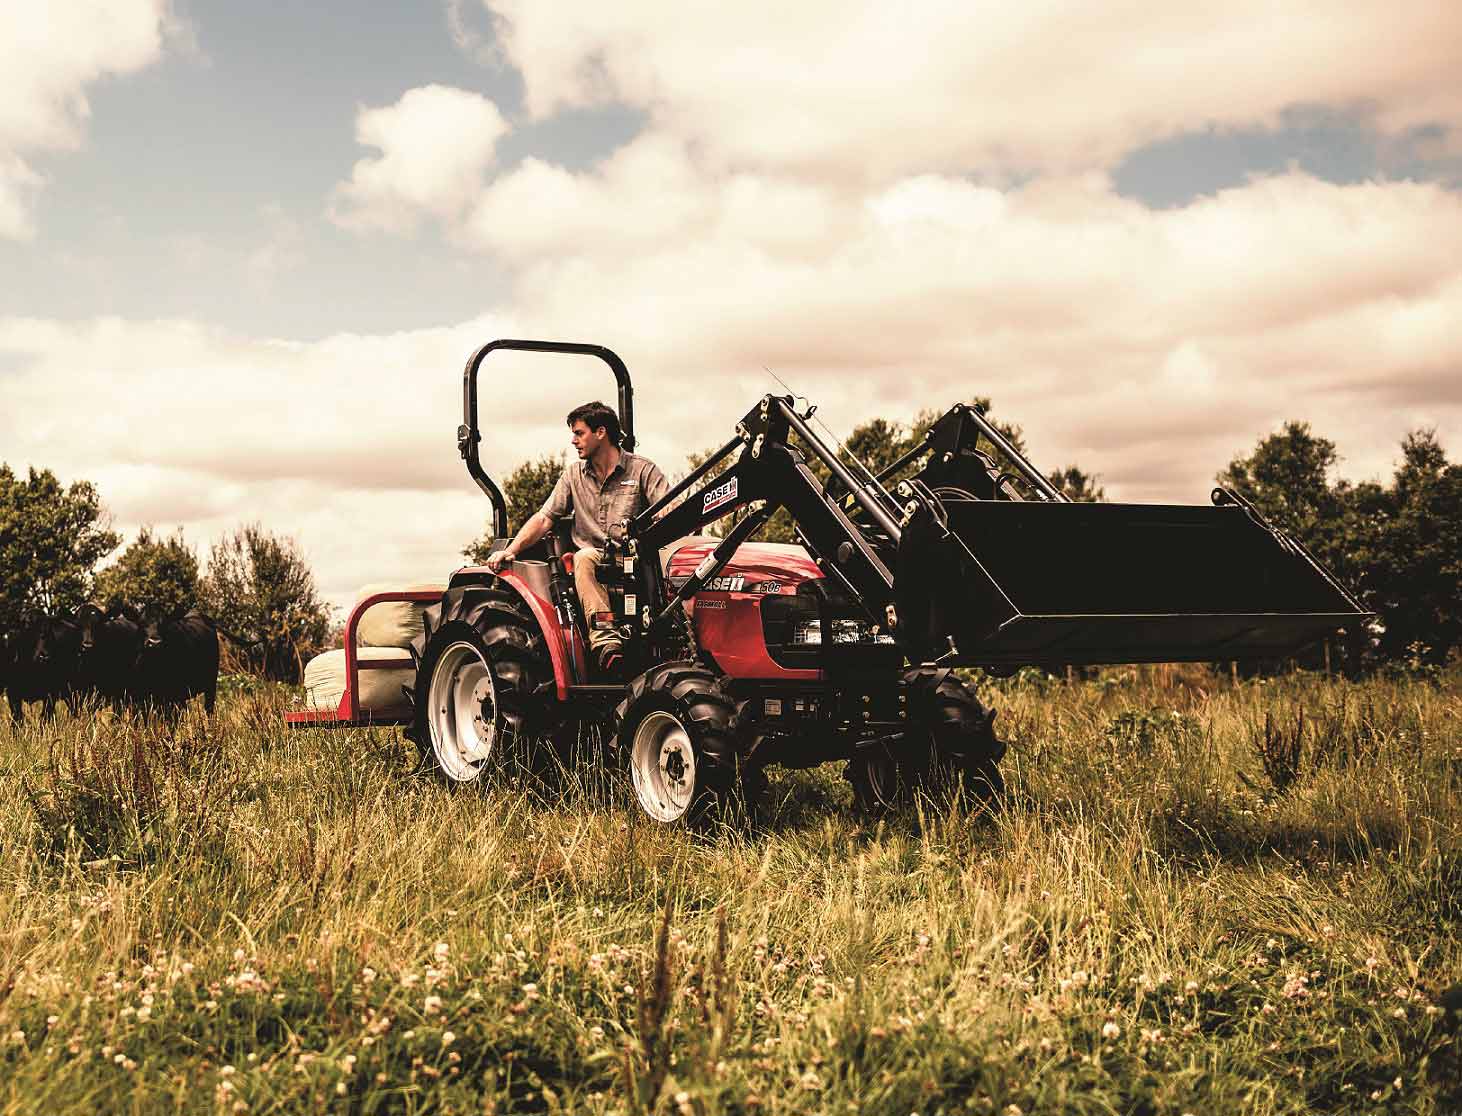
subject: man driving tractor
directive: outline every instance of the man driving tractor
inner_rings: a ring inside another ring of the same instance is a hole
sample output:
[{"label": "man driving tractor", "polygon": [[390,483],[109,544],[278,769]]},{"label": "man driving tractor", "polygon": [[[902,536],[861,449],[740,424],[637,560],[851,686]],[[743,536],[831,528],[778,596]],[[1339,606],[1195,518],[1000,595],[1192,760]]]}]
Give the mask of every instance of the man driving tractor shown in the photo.
[{"label": "man driving tractor", "polygon": [[613,626],[610,599],[597,577],[607,539],[623,540],[627,522],[660,499],[669,488],[662,471],[650,459],[620,449],[622,434],[618,414],[602,402],[594,401],[572,409],[566,419],[579,461],[566,466],[547,501],[523,525],[507,547],[489,556],[486,565],[495,572],[547,535],[556,520],[573,513],[571,537],[575,550],[573,574],[581,608],[588,624],[590,646],[605,671],[614,671],[621,651],[621,638]]}]

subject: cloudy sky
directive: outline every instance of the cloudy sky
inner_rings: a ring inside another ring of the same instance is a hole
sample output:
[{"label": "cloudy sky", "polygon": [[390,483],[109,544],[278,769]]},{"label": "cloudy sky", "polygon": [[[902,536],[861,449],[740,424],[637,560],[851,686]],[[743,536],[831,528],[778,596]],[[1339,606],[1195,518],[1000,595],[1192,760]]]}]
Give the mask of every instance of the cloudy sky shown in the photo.
[{"label": "cloudy sky", "polygon": [[[1236,0],[1220,6],[1148,2],[926,3],[461,0],[244,5],[217,0],[0,0],[0,460],[96,481],[119,529],[180,527],[201,552],[223,531],[255,519],[300,541],[328,598],[343,604],[361,582],[443,577],[487,514],[454,449],[462,363],[475,346],[500,335],[595,341],[619,350],[636,376],[640,447],[673,474],[690,451],[718,443],[777,375],[815,402],[833,430],[982,394],[1023,427],[1038,465],[1082,464],[1119,500],[1203,502],[1217,469],[1287,419],[1304,419],[1338,444],[1345,476],[1387,478],[1405,432],[1434,426],[1454,459],[1462,455],[1462,5],[1424,0]],[[530,356],[505,361],[484,393],[485,460],[494,474],[567,439],[562,413],[613,384],[593,362]]]}]

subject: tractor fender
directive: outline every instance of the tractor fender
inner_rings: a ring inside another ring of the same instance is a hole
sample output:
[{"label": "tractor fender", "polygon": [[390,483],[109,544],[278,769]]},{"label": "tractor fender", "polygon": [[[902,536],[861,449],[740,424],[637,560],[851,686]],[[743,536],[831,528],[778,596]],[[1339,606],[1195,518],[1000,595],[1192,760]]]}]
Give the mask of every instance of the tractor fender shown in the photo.
[{"label": "tractor fender", "polygon": [[566,639],[551,601],[539,591],[532,578],[524,576],[516,570],[506,570],[496,574],[484,567],[469,567],[458,571],[450,580],[449,587],[454,588],[470,585],[494,585],[507,588],[521,599],[532,615],[542,635],[550,657],[558,701],[567,700],[569,687],[576,677],[583,676],[583,651],[576,631],[571,642]]}]

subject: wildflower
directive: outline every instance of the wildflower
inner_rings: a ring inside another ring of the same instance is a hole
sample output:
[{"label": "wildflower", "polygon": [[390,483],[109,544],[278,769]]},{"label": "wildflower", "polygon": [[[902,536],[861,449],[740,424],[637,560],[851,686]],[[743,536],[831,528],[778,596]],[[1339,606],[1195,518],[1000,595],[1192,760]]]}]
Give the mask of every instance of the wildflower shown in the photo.
[{"label": "wildflower", "polygon": [[378,974],[371,966],[364,966],[361,971],[362,982],[368,985],[374,982],[377,978]]},{"label": "wildflower", "polygon": [[1364,964],[1367,971],[1373,971],[1378,968],[1381,964],[1380,960],[1374,956],[1366,957]]},{"label": "wildflower", "polygon": [[800,1085],[804,1088],[810,1090],[820,1090],[824,1086],[821,1078],[814,1070],[809,1069],[800,1077]]},{"label": "wildflower", "polygon": [[596,1025],[590,1028],[589,1033],[590,1038],[596,1042],[601,1041],[604,1037],[605,1032],[602,1027]]},{"label": "wildflower", "polygon": [[433,948],[433,957],[438,965],[446,964],[449,954],[449,947],[447,943],[438,941]]},{"label": "wildflower", "polygon": [[1184,984],[1184,993],[1188,996],[1195,996],[1199,990],[1199,986],[1196,981],[1190,980]]},{"label": "wildflower", "polygon": [[145,1022],[149,1021],[151,1014],[151,1008],[145,1006],[137,1010],[136,1016],[139,1022]]},{"label": "wildflower", "polygon": [[1084,988],[1089,984],[1090,980],[1089,974],[1084,970],[1075,970],[1071,975],[1071,984],[1078,989]]},{"label": "wildflower", "polygon": [[525,999],[530,1000],[534,1000],[538,998],[538,986],[534,983],[525,983],[522,987]]},{"label": "wildflower", "polygon": [[1301,974],[1292,974],[1282,988],[1282,994],[1288,999],[1304,998],[1309,995],[1308,984],[1308,978]]},{"label": "wildflower", "polygon": [[233,954],[233,960],[237,963],[244,961],[246,957],[245,951],[241,948],[236,948]]},{"label": "wildflower", "polygon": [[1024,1116],[1023,1110],[1017,1105],[1013,1103],[1007,1106],[1003,1111],[1003,1116]]},{"label": "wildflower", "polygon": [[1121,1030],[1120,1026],[1114,1021],[1109,1020],[1102,1027],[1102,1034],[1105,1039],[1115,1039],[1120,1036]]},{"label": "wildflower", "polygon": [[456,1041],[455,1033],[449,1030],[444,1032],[441,1037],[441,1044],[444,1048],[451,1045]]},{"label": "wildflower", "polygon": [[1395,1018],[1403,1020],[1407,1018],[1406,1008],[1399,1006],[1393,1010],[1392,1014]]},{"label": "wildflower", "polygon": [[442,1007],[442,1001],[440,997],[436,995],[428,995],[425,999],[423,1005],[423,1009],[426,1014],[430,1015],[438,1013]]},{"label": "wildflower", "polygon": [[236,1067],[231,1064],[227,1064],[220,1067],[218,1071],[220,1077],[228,1077],[233,1075],[237,1072]]}]

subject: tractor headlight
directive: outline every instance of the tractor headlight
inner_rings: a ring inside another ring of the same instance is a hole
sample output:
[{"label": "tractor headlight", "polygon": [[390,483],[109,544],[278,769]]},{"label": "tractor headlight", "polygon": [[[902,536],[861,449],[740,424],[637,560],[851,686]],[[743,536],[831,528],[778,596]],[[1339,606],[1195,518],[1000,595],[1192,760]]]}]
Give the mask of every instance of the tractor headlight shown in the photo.
[{"label": "tractor headlight", "polygon": [[[838,644],[879,643],[894,643],[893,637],[879,631],[869,622],[857,619],[834,619],[830,621],[831,643]],[[822,645],[825,639],[820,619],[795,623],[791,641],[793,645]]]}]

